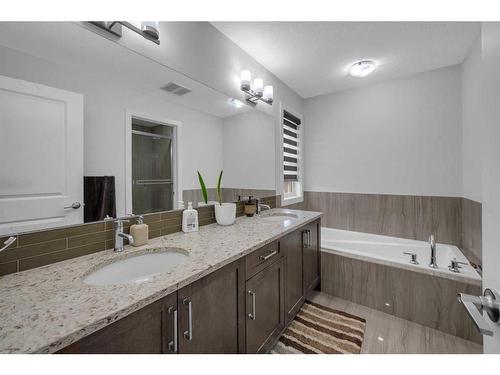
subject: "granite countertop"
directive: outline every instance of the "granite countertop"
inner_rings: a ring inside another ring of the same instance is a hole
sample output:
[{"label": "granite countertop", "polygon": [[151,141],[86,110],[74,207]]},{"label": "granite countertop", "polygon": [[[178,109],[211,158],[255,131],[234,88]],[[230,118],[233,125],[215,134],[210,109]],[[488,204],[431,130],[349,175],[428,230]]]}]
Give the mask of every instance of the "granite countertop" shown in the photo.
[{"label": "granite countertop", "polygon": [[[234,225],[225,227],[214,224],[201,227],[198,232],[188,233],[179,232],[150,240],[148,244],[140,247],[127,246],[124,252],[118,253],[108,250],[21,272],[0,277],[0,353],[52,353],[175,291],[236,260],[291,231],[320,217],[322,213],[279,209],[274,209],[269,212],[290,212],[296,214],[298,219],[284,222],[268,222],[259,217],[239,217]],[[90,271],[117,260],[161,248],[182,248],[190,254],[188,260],[170,272],[162,273],[143,283],[131,283],[107,286],[93,286],[85,284],[83,280]]]}]

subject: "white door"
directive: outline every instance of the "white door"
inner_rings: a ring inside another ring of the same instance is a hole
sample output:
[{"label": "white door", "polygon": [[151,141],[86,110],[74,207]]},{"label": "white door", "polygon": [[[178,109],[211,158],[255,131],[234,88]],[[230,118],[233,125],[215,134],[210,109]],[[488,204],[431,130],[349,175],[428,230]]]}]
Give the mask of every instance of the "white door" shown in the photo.
[{"label": "white door", "polygon": [[[500,73],[498,69],[500,65],[500,22],[482,24],[482,57],[484,118],[483,123],[483,162],[482,185],[483,213],[482,217],[483,235],[483,288],[493,288],[500,292]],[[493,331],[493,336],[484,336],[484,353],[500,353],[500,325],[494,324],[486,318]]]},{"label": "white door", "polygon": [[[4,76],[0,76],[0,235],[52,227],[83,222],[83,95]],[[69,208],[74,203],[75,208]]]}]

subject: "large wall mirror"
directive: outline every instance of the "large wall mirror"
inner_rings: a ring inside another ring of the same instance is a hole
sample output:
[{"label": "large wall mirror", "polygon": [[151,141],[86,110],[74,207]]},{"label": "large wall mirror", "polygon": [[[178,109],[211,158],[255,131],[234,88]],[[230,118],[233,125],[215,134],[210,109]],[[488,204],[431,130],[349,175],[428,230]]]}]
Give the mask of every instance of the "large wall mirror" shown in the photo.
[{"label": "large wall mirror", "polygon": [[267,196],[275,195],[275,123],[273,118],[249,105],[234,100],[226,95],[107,39],[76,23],[1,23],[0,29],[0,235],[5,235],[119,217],[178,209],[180,201],[192,201],[195,206],[202,201],[197,173],[201,171],[208,188],[209,200],[214,200],[217,175],[223,170],[223,201],[236,201],[239,195]]}]

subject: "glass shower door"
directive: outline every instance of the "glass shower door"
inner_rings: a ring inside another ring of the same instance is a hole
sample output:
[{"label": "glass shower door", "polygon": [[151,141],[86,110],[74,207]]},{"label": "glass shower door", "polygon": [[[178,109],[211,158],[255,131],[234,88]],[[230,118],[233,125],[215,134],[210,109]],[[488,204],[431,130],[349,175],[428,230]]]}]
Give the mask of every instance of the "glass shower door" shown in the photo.
[{"label": "glass shower door", "polygon": [[172,164],[172,128],[168,126],[155,124],[139,120],[134,119],[132,123],[132,201],[133,213],[141,214],[171,210],[173,209],[173,187]]}]

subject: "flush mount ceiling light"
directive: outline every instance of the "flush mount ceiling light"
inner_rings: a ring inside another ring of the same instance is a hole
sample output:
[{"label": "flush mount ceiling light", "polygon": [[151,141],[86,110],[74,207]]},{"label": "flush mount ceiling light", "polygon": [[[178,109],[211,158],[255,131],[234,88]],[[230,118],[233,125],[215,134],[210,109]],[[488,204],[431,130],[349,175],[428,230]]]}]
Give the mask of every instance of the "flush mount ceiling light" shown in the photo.
[{"label": "flush mount ceiling light", "polygon": [[373,72],[376,68],[377,67],[375,63],[373,61],[369,60],[363,60],[353,64],[350,68],[349,73],[351,76],[358,77],[364,77],[368,75]]},{"label": "flush mount ceiling light", "polygon": [[269,85],[264,86],[264,81],[260,78],[255,78],[252,86],[251,83],[251,73],[247,70],[242,70],[240,77],[240,86],[241,90],[247,94],[246,100],[254,105],[256,105],[258,101],[264,102],[272,106],[273,100],[273,86]]},{"label": "flush mount ceiling light", "polygon": [[146,39],[151,41],[159,45],[160,44],[159,35],[159,21],[144,21],[140,22],[140,27],[138,27],[133,24],[129,22],[123,21],[90,21],[90,23],[113,34],[114,35],[120,37],[122,36],[122,26],[123,26],[133,31],[142,36]]}]

